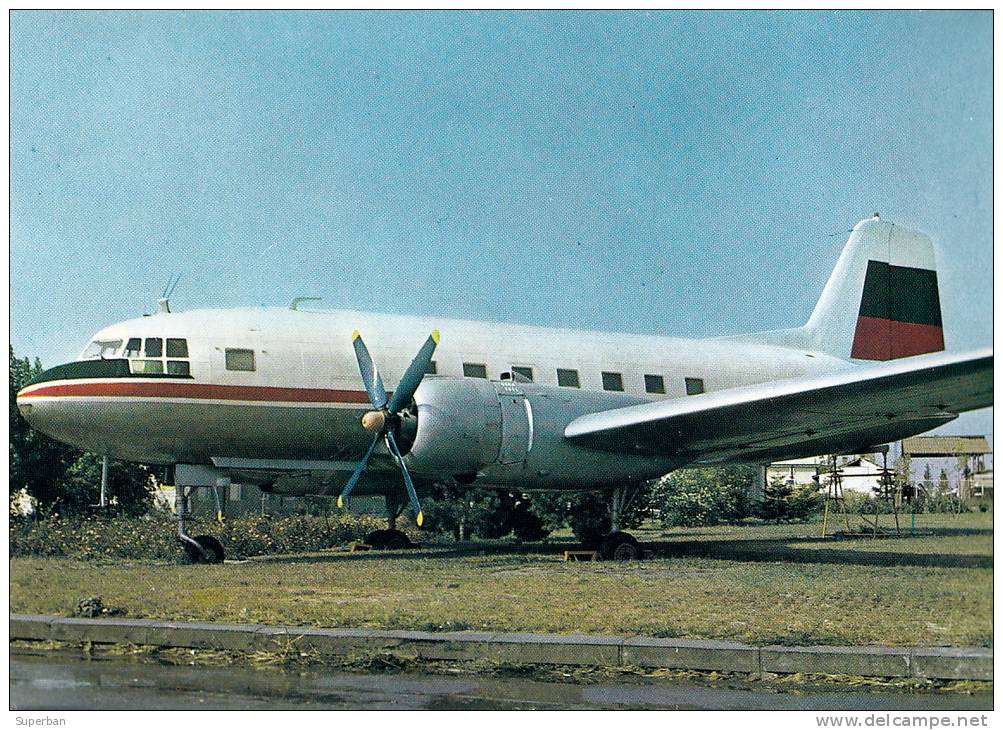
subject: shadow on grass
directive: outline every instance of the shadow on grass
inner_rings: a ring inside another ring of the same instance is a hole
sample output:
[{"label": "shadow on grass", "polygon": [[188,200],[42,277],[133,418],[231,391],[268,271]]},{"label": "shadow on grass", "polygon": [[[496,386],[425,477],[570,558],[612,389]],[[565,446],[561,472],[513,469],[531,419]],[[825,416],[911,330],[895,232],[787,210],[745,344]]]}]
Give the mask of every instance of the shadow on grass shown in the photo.
[{"label": "shadow on grass", "polygon": [[883,566],[993,568],[993,556],[980,555],[935,553],[921,553],[863,550],[841,547],[839,542],[808,546],[790,544],[791,540],[765,539],[745,539],[741,540],[710,540],[649,543],[644,545],[654,558],[698,557],[745,562],[779,562]]},{"label": "shadow on grass", "polygon": [[[662,559],[696,557],[745,562],[780,562],[846,565],[993,568],[992,555],[909,552],[909,540],[931,537],[992,535],[992,529],[964,528],[930,528],[913,538],[906,533],[900,538],[882,538],[900,547],[900,551],[882,550],[862,550],[845,545],[850,540],[872,544],[868,536],[824,539],[813,535],[753,538],[687,539],[673,539],[642,542],[647,558]],[[256,559],[274,563],[363,562],[392,560],[446,560],[462,558],[493,557],[547,556],[559,560],[565,550],[581,550],[581,545],[572,542],[548,543],[471,542],[452,544],[433,543],[416,549],[387,552],[376,551],[274,556]]]}]

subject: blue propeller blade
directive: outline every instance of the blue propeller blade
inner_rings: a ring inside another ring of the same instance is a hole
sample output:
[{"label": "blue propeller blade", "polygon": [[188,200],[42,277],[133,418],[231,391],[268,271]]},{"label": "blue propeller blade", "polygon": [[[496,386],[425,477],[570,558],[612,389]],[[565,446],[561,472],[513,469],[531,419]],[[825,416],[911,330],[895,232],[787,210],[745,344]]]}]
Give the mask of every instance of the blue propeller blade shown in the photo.
[{"label": "blue propeller blade", "polygon": [[378,370],[359,332],[355,330],[352,335],[352,339],[360,371],[373,408],[377,410],[382,410],[387,403],[387,394]]},{"label": "blue propeller blade", "polygon": [[337,502],[337,506],[341,509],[344,505],[344,501],[350,494],[358,482],[366,468],[376,446],[379,441],[380,436],[377,434],[369,448],[353,473],[350,479],[339,496]]},{"label": "blue propeller blade", "polygon": [[392,395],[388,409],[390,413],[397,413],[399,409],[408,405],[426,373],[439,340],[439,330],[434,330],[419,351],[400,380]]},{"label": "blue propeller blade", "polygon": [[387,431],[385,437],[388,447],[401,469],[408,494],[411,504],[416,516],[416,523],[421,528],[423,521],[423,515],[412,480],[402,458],[391,431]]}]

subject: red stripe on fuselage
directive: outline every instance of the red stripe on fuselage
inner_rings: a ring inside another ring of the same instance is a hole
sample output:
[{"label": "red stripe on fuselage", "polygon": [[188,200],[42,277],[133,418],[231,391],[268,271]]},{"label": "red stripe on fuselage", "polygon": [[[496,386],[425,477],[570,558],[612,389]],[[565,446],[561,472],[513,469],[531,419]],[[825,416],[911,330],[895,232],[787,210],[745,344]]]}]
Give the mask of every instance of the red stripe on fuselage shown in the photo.
[{"label": "red stripe on fuselage", "polygon": [[851,354],[851,358],[884,361],[944,350],[943,330],[940,326],[900,322],[887,319],[860,316],[857,321]]},{"label": "red stripe on fuselage", "polygon": [[182,398],[216,400],[320,403],[369,404],[368,395],[363,391],[304,388],[222,385],[174,382],[88,382],[44,385],[18,396],[20,398],[41,397],[96,396],[159,398]]}]

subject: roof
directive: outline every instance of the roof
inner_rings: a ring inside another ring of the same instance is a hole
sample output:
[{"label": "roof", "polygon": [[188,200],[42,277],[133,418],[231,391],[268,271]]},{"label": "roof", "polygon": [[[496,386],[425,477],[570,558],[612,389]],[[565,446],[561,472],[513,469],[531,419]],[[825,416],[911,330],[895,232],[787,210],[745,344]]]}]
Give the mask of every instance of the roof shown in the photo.
[{"label": "roof", "polygon": [[939,457],[948,457],[970,454],[992,454],[992,449],[989,445],[985,436],[979,435],[975,436],[969,435],[967,436],[920,436],[904,439],[902,445],[903,453],[912,456]]}]

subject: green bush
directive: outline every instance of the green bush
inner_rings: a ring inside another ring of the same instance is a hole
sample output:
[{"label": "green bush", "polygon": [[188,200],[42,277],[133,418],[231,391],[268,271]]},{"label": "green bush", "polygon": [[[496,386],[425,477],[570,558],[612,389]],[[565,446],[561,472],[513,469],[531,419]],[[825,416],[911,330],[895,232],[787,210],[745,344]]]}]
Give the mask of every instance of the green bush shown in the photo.
[{"label": "green bush", "polygon": [[776,477],[766,485],[764,499],[756,508],[756,516],[776,523],[787,522],[805,522],[820,511],[823,506],[823,498],[820,493],[820,486],[814,482],[808,485],[796,485],[781,477]]},{"label": "green bush", "polygon": [[[15,518],[10,519],[10,556],[64,556],[85,559],[114,558],[176,560],[182,553],[175,522],[168,514],[145,517],[61,517],[57,515],[43,519]],[[316,551],[341,546],[364,539],[369,532],[386,527],[383,520],[370,516],[344,514],[325,519],[306,515],[230,520],[223,525],[213,522],[199,523],[190,527],[191,534],[210,534],[220,540],[228,557],[241,558],[261,555]],[[412,532],[408,535],[415,540],[418,536]]]},{"label": "green bush", "polygon": [[725,522],[733,522],[750,516],[748,493],[756,478],[754,466],[735,465],[727,467],[688,469],[675,472],[656,482],[652,497],[652,506],[659,511],[663,526],[710,526]]},{"label": "green bush", "polygon": [[[940,494],[919,497],[912,502],[905,502],[899,505],[898,512],[903,513],[961,513],[974,511],[978,509],[977,504],[959,500],[957,496],[950,494]],[[874,496],[856,492],[845,491],[844,500],[846,511],[852,514],[875,514],[875,509],[879,514],[890,514],[894,511],[890,500],[880,499]]]},{"label": "green bush", "polygon": [[[585,546],[597,548],[603,538],[612,531],[613,490],[583,492],[542,492],[533,494],[530,510],[539,516],[543,529],[553,531],[567,527],[571,528],[576,538]],[[633,485],[626,507],[620,515],[618,530],[627,530],[640,526],[650,513],[652,488],[652,482]]]}]

